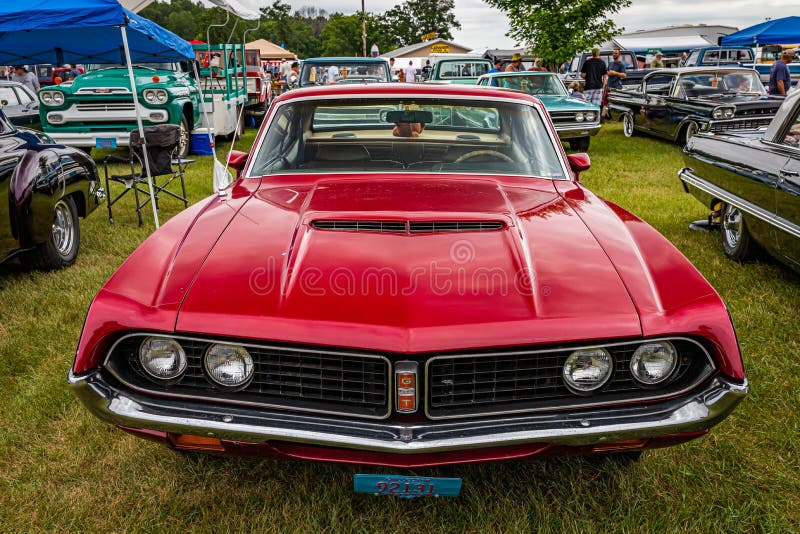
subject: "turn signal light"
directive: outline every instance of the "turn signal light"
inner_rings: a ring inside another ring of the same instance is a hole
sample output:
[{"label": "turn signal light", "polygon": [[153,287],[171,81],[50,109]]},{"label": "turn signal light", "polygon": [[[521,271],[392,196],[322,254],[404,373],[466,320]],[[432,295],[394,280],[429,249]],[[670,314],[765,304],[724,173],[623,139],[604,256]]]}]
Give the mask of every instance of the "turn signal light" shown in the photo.
[{"label": "turn signal light", "polygon": [[597,453],[641,449],[648,443],[648,439],[631,439],[629,440],[622,440],[600,445],[596,445],[592,447],[592,452]]},{"label": "turn signal light", "polygon": [[152,77],[152,81],[155,83],[158,83],[160,80],[159,76],[155,75]]},{"label": "turn signal light", "polygon": [[200,436],[185,434],[168,433],[168,439],[175,448],[183,450],[198,450],[223,452],[225,449],[220,439],[211,437]]}]

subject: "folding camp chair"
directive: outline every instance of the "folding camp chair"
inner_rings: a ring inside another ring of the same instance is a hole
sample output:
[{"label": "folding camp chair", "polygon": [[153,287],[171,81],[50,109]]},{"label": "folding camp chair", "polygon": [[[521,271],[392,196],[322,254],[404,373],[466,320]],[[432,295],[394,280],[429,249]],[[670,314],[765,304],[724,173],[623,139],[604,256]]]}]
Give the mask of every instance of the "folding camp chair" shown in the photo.
[{"label": "folding camp chair", "polygon": [[[180,127],[176,125],[160,125],[144,128],[148,158],[153,184],[153,190],[157,209],[159,196],[163,194],[182,201],[188,208],[184,178],[184,171],[187,165],[195,161],[178,157],[180,136]],[[108,212],[110,223],[114,222],[112,206],[128,193],[133,190],[139,224],[142,225],[142,210],[150,201],[146,169],[143,163],[144,153],[139,130],[133,130],[130,135],[130,150],[128,158],[110,155],[103,160],[108,202]],[[109,175],[109,166],[110,162],[126,163],[130,164],[130,173],[121,175]],[[110,181],[122,184],[126,187],[116,197],[111,194]],[[180,194],[167,188],[177,179],[180,183]],[[145,197],[140,201],[140,194]]]}]

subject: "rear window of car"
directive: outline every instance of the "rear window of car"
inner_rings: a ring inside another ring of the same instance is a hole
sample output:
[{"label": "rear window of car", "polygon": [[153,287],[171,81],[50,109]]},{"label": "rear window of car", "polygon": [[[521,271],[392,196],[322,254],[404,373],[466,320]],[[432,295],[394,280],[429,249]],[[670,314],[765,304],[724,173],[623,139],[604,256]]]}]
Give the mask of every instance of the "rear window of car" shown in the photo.
[{"label": "rear window of car", "polygon": [[440,66],[438,76],[441,79],[454,79],[468,77],[478,77],[488,73],[492,66],[486,62],[462,61],[445,61]]},{"label": "rear window of car", "polygon": [[388,63],[382,60],[373,62],[334,62],[326,63],[322,62],[304,63],[301,69],[301,85],[317,85],[372,82],[390,82]]},{"label": "rear window of car", "polygon": [[565,178],[558,151],[546,125],[536,108],[525,104],[468,100],[386,98],[286,103],[277,109],[260,144],[255,150],[254,165],[248,176],[260,176],[279,173],[362,172],[465,173],[529,175],[554,179]]}]

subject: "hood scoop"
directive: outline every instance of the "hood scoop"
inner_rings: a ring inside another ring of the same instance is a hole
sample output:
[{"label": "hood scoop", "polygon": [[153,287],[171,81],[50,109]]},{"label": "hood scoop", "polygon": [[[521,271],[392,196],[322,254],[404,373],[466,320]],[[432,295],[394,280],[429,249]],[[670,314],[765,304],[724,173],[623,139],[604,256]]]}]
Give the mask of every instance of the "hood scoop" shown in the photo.
[{"label": "hood scoop", "polygon": [[416,234],[443,233],[474,232],[495,231],[501,230],[505,227],[505,223],[501,221],[474,221],[457,220],[409,221],[387,220],[313,220],[311,226],[317,230],[385,233]]}]

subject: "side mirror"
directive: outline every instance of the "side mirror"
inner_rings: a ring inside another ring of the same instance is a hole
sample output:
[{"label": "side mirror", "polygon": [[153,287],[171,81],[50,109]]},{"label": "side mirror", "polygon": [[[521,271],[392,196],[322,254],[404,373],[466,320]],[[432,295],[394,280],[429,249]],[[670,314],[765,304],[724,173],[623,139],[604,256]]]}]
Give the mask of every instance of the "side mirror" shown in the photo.
[{"label": "side mirror", "polygon": [[569,154],[567,157],[568,162],[571,169],[575,175],[577,181],[580,181],[580,173],[589,169],[591,165],[589,155],[585,153],[576,153],[574,154]]},{"label": "side mirror", "polygon": [[243,171],[247,161],[249,157],[249,153],[242,152],[240,151],[232,150],[228,157],[228,166],[236,170],[236,175],[237,179],[239,178],[242,171]]}]

